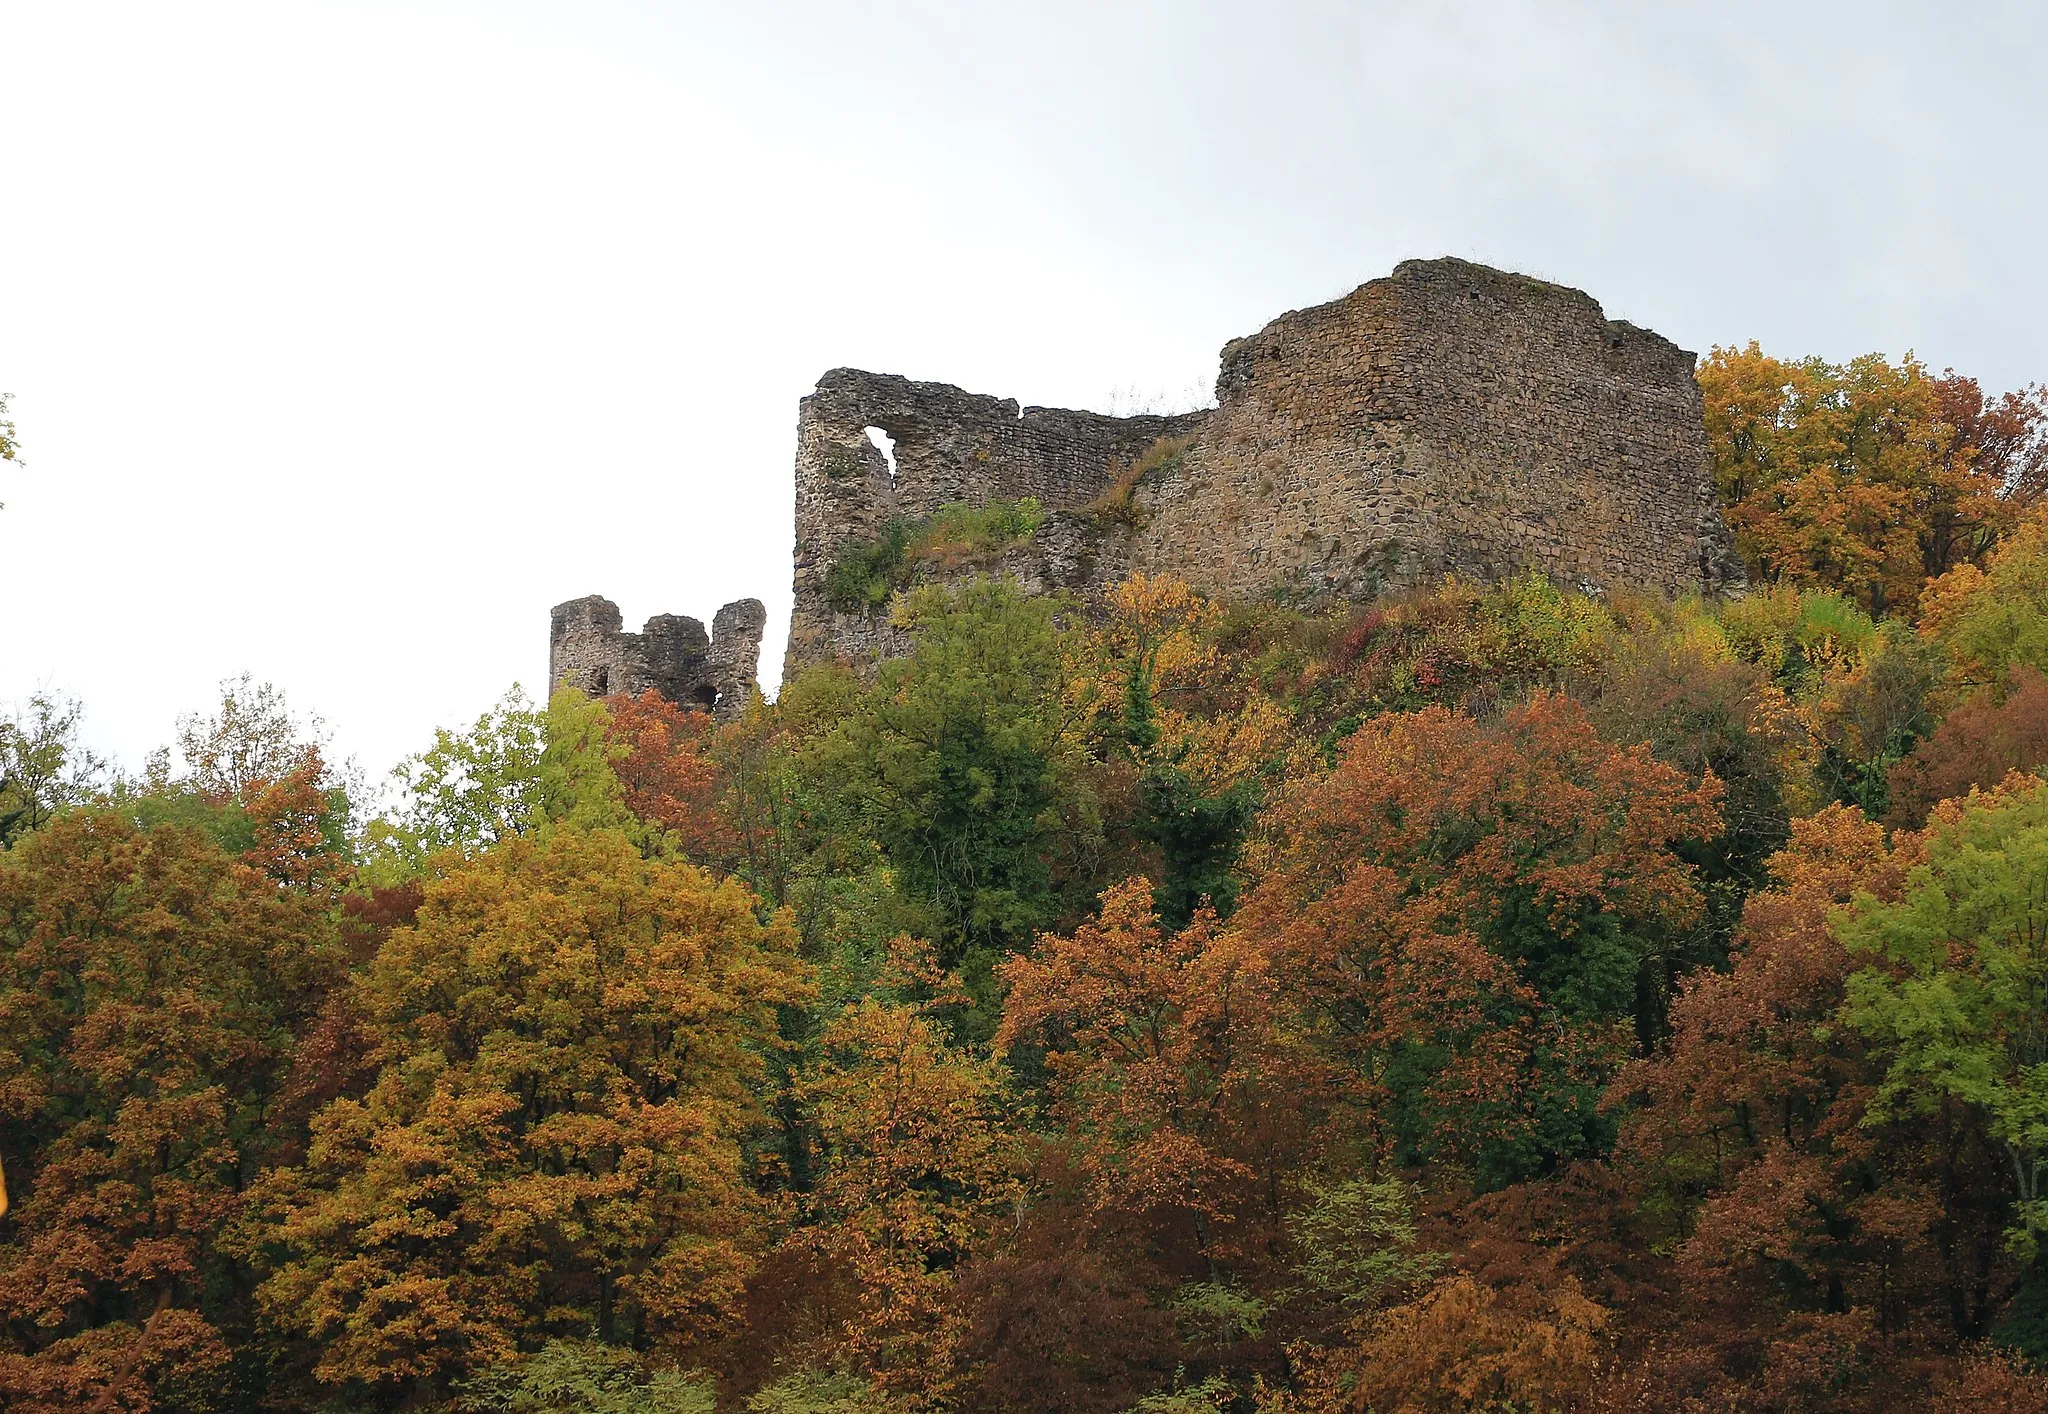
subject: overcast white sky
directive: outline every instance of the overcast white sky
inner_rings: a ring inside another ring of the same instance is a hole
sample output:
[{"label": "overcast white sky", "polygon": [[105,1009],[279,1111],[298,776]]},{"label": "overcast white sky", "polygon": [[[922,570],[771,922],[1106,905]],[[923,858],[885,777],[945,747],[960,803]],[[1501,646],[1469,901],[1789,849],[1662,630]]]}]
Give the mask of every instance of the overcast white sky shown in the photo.
[{"label": "overcast white sky", "polygon": [[0,389],[13,393],[27,469],[0,468],[0,705],[48,687],[85,699],[91,744],[132,764],[243,669],[320,713],[373,775],[519,681],[542,687],[548,607],[601,591],[637,622],[756,594],[771,606],[766,677],[777,676],[789,592],[794,404],[825,368],[847,363],[1055,405],[1180,404],[1210,383],[1217,348],[1285,309],[1330,299],[1409,256],[1456,254],[1566,282],[1694,349],[1755,337],[1783,354],[1915,351],[2002,388],[2048,376],[2043,182],[2048,6],[1887,4],[1115,3],[347,3],[0,0]]}]

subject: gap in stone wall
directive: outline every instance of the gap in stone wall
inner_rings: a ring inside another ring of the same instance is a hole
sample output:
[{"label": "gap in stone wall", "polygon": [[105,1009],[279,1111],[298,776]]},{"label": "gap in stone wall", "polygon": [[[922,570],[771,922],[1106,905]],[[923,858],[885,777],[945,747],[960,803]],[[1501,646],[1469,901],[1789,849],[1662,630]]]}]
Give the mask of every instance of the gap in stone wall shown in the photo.
[{"label": "gap in stone wall", "polygon": [[895,450],[895,439],[879,426],[869,425],[862,430],[868,439],[884,457],[891,483],[895,481],[898,471]]}]

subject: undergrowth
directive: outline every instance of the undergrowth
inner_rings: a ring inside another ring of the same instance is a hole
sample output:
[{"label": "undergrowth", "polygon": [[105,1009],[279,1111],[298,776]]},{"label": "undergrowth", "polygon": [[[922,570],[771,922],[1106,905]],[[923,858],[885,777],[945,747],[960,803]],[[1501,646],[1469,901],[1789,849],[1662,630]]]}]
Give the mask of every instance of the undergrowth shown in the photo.
[{"label": "undergrowth", "polygon": [[900,589],[907,587],[925,565],[948,571],[979,563],[1035,535],[1045,516],[1039,500],[1028,497],[1016,500],[996,500],[979,506],[949,503],[923,519],[891,518],[876,537],[847,543],[836,556],[826,576],[827,600],[840,611],[875,613]]}]

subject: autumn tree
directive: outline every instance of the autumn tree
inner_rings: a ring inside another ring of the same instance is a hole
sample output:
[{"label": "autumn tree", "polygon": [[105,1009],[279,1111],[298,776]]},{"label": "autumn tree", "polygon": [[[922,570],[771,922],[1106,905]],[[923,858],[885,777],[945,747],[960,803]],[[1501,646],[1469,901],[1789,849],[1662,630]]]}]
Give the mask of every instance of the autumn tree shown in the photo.
[{"label": "autumn tree", "polygon": [[1488,726],[1441,708],[1377,719],[1352,737],[1334,774],[1297,794],[1276,820],[1282,837],[1271,860],[1274,891],[1286,912],[1285,891],[1307,904],[1362,868],[1388,869],[1398,880],[1398,899],[1417,908],[1417,919],[1443,931],[1466,927],[1569,1015],[1606,1018],[1630,1014],[1639,964],[1697,910],[1697,888],[1669,844],[1712,830],[1720,786],[1711,776],[1696,788],[1641,746],[1619,747],[1598,738],[1580,705],[1567,698],[1540,693]]},{"label": "autumn tree", "polygon": [[2038,481],[2044,408],[2035,390],[2023,390],[1987,406],[1975,382],[1952,374],[1936,379],[1910,354],[1896,365],[1873,353],[1836,366],[1816,357],[1792,362],[1769,357],[1753,342],[1744,348],[1716,348],[1698,369],[1715,476],[1739,550],[1754,582],[1838,588],[1875,615],[1914,612],[1923,583],[1986,554]]},{"label": "autumn tree", "polygon": [[1276,1016],[1278,987],[1262,950],[1202,910],[1185,929],[1168,933],[1156,917],[1149,885],[1133,879],[1106,893],[1100,915],[1066,936],[1046,935],[1034,954],[1007,961],[1000,974],[1010,990],[998,1042],[1013,1053],[1030,1042],[1044,1047],[1058,1117],[1078,1141],[1095,1206],[1135,1214],[1164,1213],[1192,1223],[1207,1277],[1214,1282],[1245,1239],[1227,1230],[1251,1212],[1251,1196],[1274,1191],[1279,1167],[1300,1152],[1314,1073],[1311,1058],[1288,1043]]},{"label": "autumn tree", "polygon": [[1456,1155],[1488,1185],[1523,1176],[1606,1142],[1594,1105],[1604,1077],[1626,1052],[1630,1020],[1644,1040],[1661,1027],[1662,966],[1699,912],[1699,891],[1671,844],[1716,832],[1717,781],[1694,787],[1643,748],[1605,743],[1572,700],[1541,694],[1489,726],[1441,708],[1375,719],[1352,737],[1333,775],[1301,789],[1278,813],[1267,871],[1237,924],[1260,937],[1330,1056],[1341,1061],[1356,1088],[1359,1119],[1379,1153]]},{"label": "autumn tree", "polygon": [[1672,1007],[1670,1042],[1655,1056],[1633,1062],[1616,1081],[1614,1094],[1634,1101],[1622,1128],[1622,1151],[1648,1165],[1656,1205],[1677,1222],[1682,1266],[1707,1306],[1739,1289],[1751,1304],[1737,1334],[1707,1322],[1694,1338],[1759,1341],[1768,1326],[1762,1314],[1784,1308],[1770,1297],[1773,1283],[1789,1276],[1798,1294],[1820,1293],[1815,1304],[1837,1313],[1878,1293],[1883,1265],[1899,1261],[1898,1248],[1867,1251],[1843,1169],[1861,1156],[1859,1095],[1870,1071],[1863,1047],[1836,1044],[1826,1033],[1853,965],[1828,926],[1831,913],[1864,890],[1896,891],[1901,868],[1886,849],[1881,829],[1839,804],[1794,825],[1790,846],[1771,862],[1775,886],[1750,898],[1729,973],[1704,972],[1686,981]]},{"label": "autumn tree", "polygon": [[1942,425],[1951,430],[1955,451],[1973,450],[1975,469],[1998,480],[2010,502],[2023,507],[2035,506],[2048,491],[2048,401],[2048,387],[2033,385],[1987,398],[1978,380],[1949,371],[1937,383],[1937,414]]},{"label": "autumn tree", "polygon": [[956,1289],[963,1329],[957,1348],[964,1371],[959,1406],[983,1414],[1119,1414],[1168,1381],[1182,1352],[1173,1311],[1162,1308],[1153,1295],[1165,1283],[1159,1270],[1128,1239],[1135,1235],[1125,1226],[1103,1222],[1071,1181],[1073,1169],[1061,1147],[1040,1145],[1029,1181],[1028,1200],[1003,1242],[962,1269]]},{"label": "autumn tree", "polygon": [[1889,822],[1911,828],[1921,825],[1937,802],[1967,794],[1972,789],[1994,787],[2013,771],[2034,771],[2048,763],[2048,679],[2032,668],[2014,669],[2006,693],[1982,690],[1949,712],[1908,757],[1892,768],[1889,778]]},{"label": "autumn tree", "polygon": [[955,1048],[939,1012],[968,1000],[921,944],[898,938],[880,990],[843,1010],[823,1031],[821,1063],[801,1092],[815,1119],[823,1152],[822,1173],[805,1207],[815,1226],[809,1240],[846,1267],[857,1293],[857,1315],[845,1327],[838,1351],[871,1373],[881,1386],[928,1404],[943,1399],[955,1381],[961,1316],[951,1294],[958,1268],[985,1246],[1020,1198],[1016,1140],[1006,1117],[1008,1096],[1003,1071],[984,1050]]},{"label": "autumn tree", "polygon": [[708,712],[678,707],[650,688],[637,697],[616,695],[605,699],[607,740],[626,749],[610,763],[621,784],[624,807],[643,822],[665,833],[685,857],[708,867],[728,866],[740,842],[722,809],[723,773],[713,750],[719,726]]},{"label": "autumn tree", "polygon": [[1580,1406],[1592,1390],[1606,1353],[1604,1337],[1611,1315],[1568,1280],[1547,1294],[1507,1294],[1462,1275],[1444,1280],[1413,1301],[1384,1311],[1359,1323],[1352,1340],[1330,1348],[1307,1350],[1299,1395],[1276,1401],[1276,1414],[1372,1414],[1380,1409],[1449,1414],[1476,1409],[1557,1411]]},{"label": "autumn tree", "polygon": [[1773,884],[1749,900],[1731,971],[1697,975],[1674,1004],[1672,1039],[1656,1056],[1633,1063],[1615,1083],[1613,1098],[1628,1103],[1621,1146],[1648,1192],[1645,1208],[1668,1224],[1691,1314],[1667,1333],[1666,1370],[1755,1400],[1833,1368],[1876,1379],[1872,1362],[1901,1337],[1981,1337],[2003,1300],[2002,1237],[2011,1210],[2000,1190],[2004,1162],[1986,1125],[1963,1105],[1874,1106],[1889,1061],[1876,1029],[1843,1022],[1845,1006],[1871,971],[1867,949],[1844,946],[1864,918],[1885,917],[1899,906],[1922,860],[1923,841],[1905,835],[1888,848],[1883,831],[1852,808],[1834,806],[1795,824],[1789,847],[1772,861]]},{"label": "autumn tree", "polygon": [[679,1349],[720,1333],[761,1240],[762,1208],[742,1169],[740,1143],[757,1118],[761,1047],[773,1038],[772,1007],[801,995],[790,938],[781,923],[761,924],[749,893],[686,865],[646,861],[624,836],[563,826],[535,838],[515,836],[428,879],[415,923],[390,935],[358,985],[378,1075],[365,1096],[338,1098],[314,1119],[307,1159],[266,1183],[267,1220],[244,1234],[271,1270],[258,1295],[272,1325],[314,1341],[318,1381],[382,1398],[438,1396],[465,1371],[503,1363],[557,1335]]},{"label": "autumn tree", "polygon": [[49,821],[0,858],[0,1145],[15,1205],[0,1250],[0,1403],[19,1411],[198,1409],[259,1395],[234,1353],[254,1335],[244,1299],[249,1278],[220,1238],[245,1212],[245,1186],[274,1148],[266,1113],[288,1081],[295,1041],[340,977],[344,959],[323,901],[272,882],[189,826],[140,829],[116,814],[74,810]]}]

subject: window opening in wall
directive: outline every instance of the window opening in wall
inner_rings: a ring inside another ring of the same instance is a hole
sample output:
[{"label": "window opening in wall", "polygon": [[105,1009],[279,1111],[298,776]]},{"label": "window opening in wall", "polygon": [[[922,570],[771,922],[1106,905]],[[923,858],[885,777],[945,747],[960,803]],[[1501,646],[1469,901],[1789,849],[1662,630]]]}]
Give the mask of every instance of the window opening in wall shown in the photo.
[{"label": "window opening in wall", "polygon": [[717,689],[711,685],[701,685],[694,690],[692,695],[696,703],[708,712],[715,708],[717,697]]},{"label": "window opening in wall", "polygon": [[871,425],[864,428],[865,435],[882,455],[887,465],[890,480],[894,482],[898,470],[895,449],[895,439],[880,427]]},{"label": "window opening in wall", "polygon": [[609,675],[608,668],[601,667],[595,670],[593,696],[600,697],[608,695],[609,691]]}]

